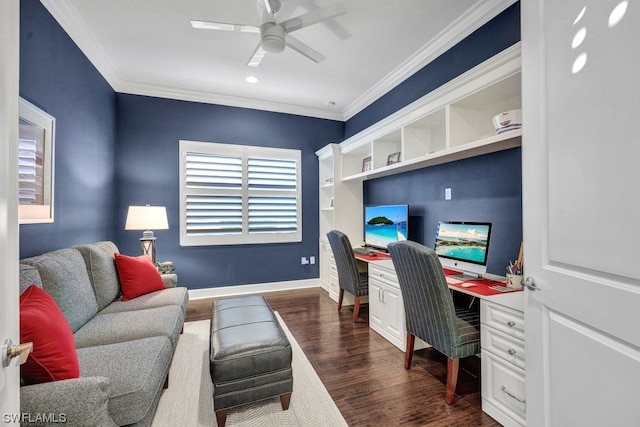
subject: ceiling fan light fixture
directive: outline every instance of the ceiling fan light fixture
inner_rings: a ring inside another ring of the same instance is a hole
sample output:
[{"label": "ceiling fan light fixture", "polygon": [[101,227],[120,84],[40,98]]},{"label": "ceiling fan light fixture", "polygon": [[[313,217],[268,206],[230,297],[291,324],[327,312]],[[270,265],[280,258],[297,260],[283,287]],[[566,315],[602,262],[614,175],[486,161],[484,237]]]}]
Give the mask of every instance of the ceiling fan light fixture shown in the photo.
[{"label": "ceiling fan light fixture", "polygon": [[284,28],[280,25],[276,24],[272,22],[267,22],[261,26],[261,44],[262,48],[268,52],[274,53],[278,53],[282,52],[285,48],[285,32]]}]

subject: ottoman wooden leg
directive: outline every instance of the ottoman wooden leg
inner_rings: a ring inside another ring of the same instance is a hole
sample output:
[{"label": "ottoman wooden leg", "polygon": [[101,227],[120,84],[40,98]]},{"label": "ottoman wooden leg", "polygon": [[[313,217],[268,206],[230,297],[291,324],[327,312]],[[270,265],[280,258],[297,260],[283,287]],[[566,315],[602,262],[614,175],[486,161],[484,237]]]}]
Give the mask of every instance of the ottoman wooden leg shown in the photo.
[{"label": "ottoman wooden leg", "polygon": [[226,422],[227,414],[227,409],[221,409],[223,410],[215,411],[216,417],[216,419],[218,427],[224,427]]},{"label": "ottoman wooden leg", "polygon": [[288,410],[291,398],[291,393],[285,393],[287,394],[280,395],[280,399],[282,408],[284,410]]}]

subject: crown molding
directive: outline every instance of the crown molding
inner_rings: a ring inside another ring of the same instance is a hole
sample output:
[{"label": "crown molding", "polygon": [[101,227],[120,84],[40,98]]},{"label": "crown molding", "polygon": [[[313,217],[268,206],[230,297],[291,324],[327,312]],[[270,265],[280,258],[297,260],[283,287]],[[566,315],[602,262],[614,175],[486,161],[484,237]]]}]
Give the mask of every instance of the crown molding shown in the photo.
[{"label": "crown molding", "polygon": [[480,1],[477,5],[439,33],[436,37],[423,46],[416,54],[395,69],[343,110],[343,120],[348,120],[367,107],[428,64],[453,47],[476,30],[519,0],[495,0],[493,1]]},{"label": "crown molding", "polygon": [[343,116],[341,112],[305,106],[270,101],[258,99],[233,96],[208,92],[185,89],[137,82],[125,81],[121,81],[115,91],[122,93],[149,96],[187,101],[213,104],[291,114],[333,120],[343,121]]},{"label": "crown molding", "polygon": [[334,111],[326,109],[213,93],[151,84],[126,80],[121,77],[116,67],[71,2],[55,0],[39,0],[116,92],[214,104],[292,114],[326,119],[344,121],[348,120],[469,35],[518,0],[500,0],[482,1],[476,6],[442,31],[411,58],[395,69],[342,111]]}]

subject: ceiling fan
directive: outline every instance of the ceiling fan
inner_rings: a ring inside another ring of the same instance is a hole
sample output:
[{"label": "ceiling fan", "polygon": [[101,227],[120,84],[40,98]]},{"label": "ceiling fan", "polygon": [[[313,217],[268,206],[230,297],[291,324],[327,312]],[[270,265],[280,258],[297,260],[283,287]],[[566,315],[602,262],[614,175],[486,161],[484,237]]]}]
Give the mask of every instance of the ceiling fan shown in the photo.
[{"label": "ceiling fan", "polygon": [[281,6],[280,0],[257,0],[258,10],[262,15],[262,24],[259,26],[216,22],[191,20],[192,28],[259,33],[261,36],[261,40],[247,64],[252,67],[257,67],[267,53],[281,53],[287,46],[297,52],[317,63],[323,61],[326,57],[289,33],[311,25],[345,14],[347,10],[343,4],[337,4],[316,10],[278,23],[275,17]]}]

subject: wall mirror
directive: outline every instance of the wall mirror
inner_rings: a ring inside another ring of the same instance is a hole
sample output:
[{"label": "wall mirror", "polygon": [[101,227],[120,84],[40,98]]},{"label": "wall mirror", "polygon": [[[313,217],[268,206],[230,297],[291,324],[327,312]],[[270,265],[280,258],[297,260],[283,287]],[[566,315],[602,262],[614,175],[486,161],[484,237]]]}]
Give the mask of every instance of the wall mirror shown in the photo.
[{"label": "wall mirror", "polygon": [[50,223],[54,221],[54,209],[53,198],[55,118],[20,97],[19,110],[19,167],[19,224],[38,223]]}]

